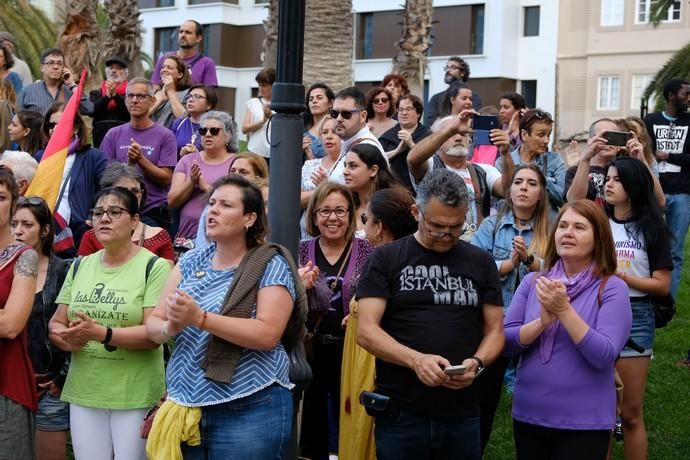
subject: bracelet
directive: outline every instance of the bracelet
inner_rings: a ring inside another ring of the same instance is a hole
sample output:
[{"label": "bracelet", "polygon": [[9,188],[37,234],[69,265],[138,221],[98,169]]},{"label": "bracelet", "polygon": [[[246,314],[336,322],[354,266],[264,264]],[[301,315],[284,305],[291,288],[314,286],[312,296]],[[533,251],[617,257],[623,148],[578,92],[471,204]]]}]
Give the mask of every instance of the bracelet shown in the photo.
[{"label": "bracelet", "polygon": [[109,344],[112,338],[113,331],[112,328],[108,327],[106,329],[106,334],[104,339],[101,343],[105,345]]},{"label": "bracelet", "polygon": [[200,326],[199,324],[199,329],[202,329],[203,331],[208,315],[208,311],[205,311],[204,309],[203,316]]}]

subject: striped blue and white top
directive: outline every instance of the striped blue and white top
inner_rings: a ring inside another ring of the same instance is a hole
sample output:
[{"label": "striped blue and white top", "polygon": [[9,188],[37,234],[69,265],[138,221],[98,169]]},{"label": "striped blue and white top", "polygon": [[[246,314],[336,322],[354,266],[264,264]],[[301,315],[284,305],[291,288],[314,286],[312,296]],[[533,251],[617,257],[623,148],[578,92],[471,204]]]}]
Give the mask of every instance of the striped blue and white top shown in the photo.
[{"label": "striped blue and white top", "polygon": [[[293,387],[289,380],[289,362],[287,354],[280,341],[272,351],[243,350],[230,384],[226,384],[206,379],[200,366],[212,334],[190,325],[176,336],[173,353],[167,368],[168,398],[182,406],[195,407],[219,404],[246,397],[275,383],[289,389]],[[234,276],[234,269],[217,270],[211,269],[211,260],[215,252],[215,244],[203,249],[190,251],[181,258],[179,264],[182,275],[182,279],[179,288],[190,294],[204,310],[218,314],[222,308],[222,303]],[[277,255],[269,262],[260,282],[259,289],[276,285],[285,286],[289,291],[294,302],[296,294],[293,278],[285,258]],[[256,306],[252,314],[256,315]]]}]

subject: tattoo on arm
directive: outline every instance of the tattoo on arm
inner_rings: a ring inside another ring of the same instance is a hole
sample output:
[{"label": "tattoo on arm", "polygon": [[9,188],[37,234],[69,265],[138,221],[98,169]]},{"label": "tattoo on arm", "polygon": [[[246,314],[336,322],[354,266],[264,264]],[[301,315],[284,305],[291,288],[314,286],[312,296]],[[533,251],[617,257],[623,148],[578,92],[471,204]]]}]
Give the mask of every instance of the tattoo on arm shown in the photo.
[{"label": "tattoo on arm", "polygon": [[14,274],[20,276],[28,278],[37,278],[38,264],[38,258],[37,253],[33,250],[27,250],[20,255],[14,268]]}]

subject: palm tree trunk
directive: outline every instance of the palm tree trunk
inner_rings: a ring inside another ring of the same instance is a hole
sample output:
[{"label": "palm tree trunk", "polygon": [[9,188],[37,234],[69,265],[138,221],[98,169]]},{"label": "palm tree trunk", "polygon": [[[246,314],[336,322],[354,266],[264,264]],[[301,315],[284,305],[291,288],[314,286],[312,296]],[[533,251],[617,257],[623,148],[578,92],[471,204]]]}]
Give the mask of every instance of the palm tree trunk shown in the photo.
[{"label": "palm tree trunk", "polygon": [[421,97],[423,93],[424,79],[427,63],[427,53],[429,46],[433,20],[433,0],[406,0],[402,24],[401,39],[395,44],[399,51],[393,59],[393,73],[398,73],[405,76],[410,87],[411,92]]},{"label": "palm tree trunk", "polygon": [[138,0],[105,0],[104,5],[110,20],[110,29],[104,44],[103,58],[113,55],[121,56],[129,61],[129,77],[143,76],[143,72],[141,58],[142,37],[143,31],[142,23],[139,17],[140,13]]},{"label": "palm tree trunk", "polygon": [[99,52],[101,48],[101,35],[96,16],[96,3],[92,0],[71,0],[67,3],[65,25],[58,38],[58,47],[64,52],[66,64],[75,74],[80,74],[83,68],[87,69],[87,79],[85,85],[85,91],[97,88],[102,80],[99,63]]}]

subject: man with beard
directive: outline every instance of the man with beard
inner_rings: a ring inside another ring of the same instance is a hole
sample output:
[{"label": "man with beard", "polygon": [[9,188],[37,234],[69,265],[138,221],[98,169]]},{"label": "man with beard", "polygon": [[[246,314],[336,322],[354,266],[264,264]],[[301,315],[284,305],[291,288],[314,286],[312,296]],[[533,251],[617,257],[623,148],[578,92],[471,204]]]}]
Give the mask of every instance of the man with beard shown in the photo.
[{"label": "man with beard", "polygon": [[105,70],[106,78],[102,83],[100,88],[90,92],[90,100],[94,103],[93,124],[93,143],[94,147],[98,148],[108,130],[116,126],[126,123],[131,119],[125,103],[125,97],[127,85],[128,71],[127,67],[129,62],[120,56],[111,56],[106,59],[105,64]]},{"label": "man with beard", "polygon": [[336,121],[336,134],[342,139],[341,148],[341,156],[342,158],[352,145],[360,143],[367,143],[376,146],[385,155],[384,151],[379,141],[371,132],[367,125],[366,99],[364,93],[356,87],[348,87],[338,92],[333,103],[333,106],[329,113],[330,117]]},{"label": "man with beard", "polygon": [[[435,132],[415,145],[408,154],[407,162],[413,184],[415,188],[424,178],[428,172],[437,169],[448,169],[459,175],[467,186],[469,198],[469,205],[461,239],[470,239],[483,219],[490,214],[491,196],[504,197],[504,192],[500,173],[494,166],[474,164],[469,161],[470,151],[469,144],[470,120],[477,113],[472,110],[464,110],[459,115],[446,117],[437,124]],[[509,154],[510,141],[507,133],[498,128],[490,131],[491,142],[498,147],[499,153],[503,157]]]},{"label": "man with beard", "polygon": [[[445,72],[444,81],[448,86],[454,82],[459,81],[467,85],[470,74],[470,68],[466,61],[457,56],[451,56],[448,60],[444,70]],[[443,102],[445,98],[446,89],[432,96],[425,109],[424,125],[430,127],[437,118],[441,118],[450,114],[449,107],[443,109]],[[478,92],[473,91],[472,101],[474,110],[479,110],[482,106],[482,99]]]},{"label": "man with beard", "polygon": [[199,51],[203,38],[203,27],[199,22],[192,20],[187,20],[180,27],[178,34],[178,50],[173,52],[165,53],[160,57],[153,72],[151,80],[157,90],[161,89],[162,83],[160,72],[163,63],[166,57],[176,55],[185,63],[190,72],[191,79],[193,84],[203,84],[207,86],[218,87],[215,62],[209,57],[204,55]]},{"label": "man with beard", "polygon": [[678,289],[684,261],[684,242],[690,223],[690,137],[688,133],[690,126],[690,115],[687,110],[690,105],[690,83],[686,80],[672,79],[664,87],[663,96],[666,101],[665,111],[648,114],[644,120],[652,140],[652,146],[659,164],[659,177],[666,199],[666,221],[673,235],[671,250],[674,267],[672,274],[671,293],[674,297]]}]

